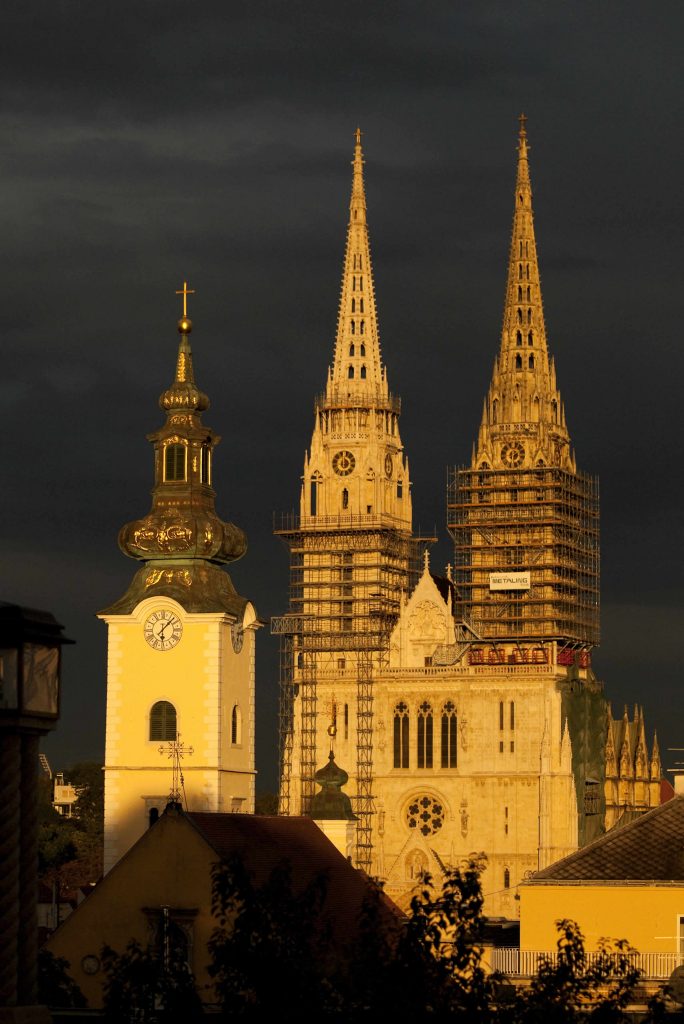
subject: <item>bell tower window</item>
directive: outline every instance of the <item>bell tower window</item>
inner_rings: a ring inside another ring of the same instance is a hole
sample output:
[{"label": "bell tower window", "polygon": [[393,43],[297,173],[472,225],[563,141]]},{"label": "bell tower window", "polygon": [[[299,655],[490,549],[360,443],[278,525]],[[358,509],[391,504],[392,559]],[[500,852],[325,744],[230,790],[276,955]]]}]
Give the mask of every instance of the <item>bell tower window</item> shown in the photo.
[{"label": "bell tower window", "polygon": [[151,708],[149,720],[149,741],[175,741],[177,737],[177,714],[174,705],[167,701],[158,701]]},{"label": "bell tower window", "polygon": [[200,470],[200,482],[207,484],[211,484],[211,450],[210,445],[206,444],[201,447]]},{"label": "bell tower window", "polygon": [[164,481],[186,481],[186,447],[182,444],[170,444],[165,448],[164,465]]}]

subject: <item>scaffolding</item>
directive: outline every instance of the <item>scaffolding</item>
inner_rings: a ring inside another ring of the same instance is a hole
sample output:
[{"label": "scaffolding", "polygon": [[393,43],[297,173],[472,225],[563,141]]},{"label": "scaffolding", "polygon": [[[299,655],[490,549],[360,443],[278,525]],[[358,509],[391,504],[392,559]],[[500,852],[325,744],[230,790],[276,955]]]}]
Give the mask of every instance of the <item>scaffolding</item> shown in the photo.
[{"label": "scaffolding", "polygon": [[597,478],[556,468],[542,466],[525,469],[477,469],[461,467],[450,470],[448,484],[448,527],[455,544],[455,581],[458,591],[459,615],[472,624],[483,639],[506,640],[558,641],[562,646],[586,650],[599,642],[599,506]]},{"label": "scaffolding", "polygon": [[[307,812],[315,790],[315,771],[320,767],[317,740],[319,729],[318,691],[320,679],[333,680],[341,665],[354,671],[356,694],[356,791],[351,800],[357,819],[355,860],[358,867],[370,872],[372,858],[374,673],[387,656],[388,637],[399,615],[402,595],[413,587],[420,573],[421,552],[434,538],[412,537],[404,524],[387,515],[297,516],[291,513],[274,522],[274,533],[282,538],[290,552],[289,614],[271,619],[272,633],[280,637],[280,703],[279,736],[280,780],[279,813]],[[299,764],[298,779],[292,778],[296,753]],[[299,751],[294,751],[298,724]]]}]

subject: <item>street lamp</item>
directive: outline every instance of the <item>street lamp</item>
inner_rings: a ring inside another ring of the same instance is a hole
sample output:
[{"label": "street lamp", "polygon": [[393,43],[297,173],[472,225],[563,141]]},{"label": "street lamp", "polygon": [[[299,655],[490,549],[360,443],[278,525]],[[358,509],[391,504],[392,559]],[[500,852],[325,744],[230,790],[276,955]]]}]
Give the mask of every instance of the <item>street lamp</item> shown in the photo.
[{"label": "street lamp", "polygon": [[38,758],[40,737],[55,728],[59,716],[61,652],[62,645],[73,642],[63,636],[63,628],[50,613],[21,607],[13,603],[0,602],[0,777],[3,781],[3,813],[0,817],[0,921],[0,1021],[49,1020],[35,1005],[37,997],[37,861],[38,839]]}]

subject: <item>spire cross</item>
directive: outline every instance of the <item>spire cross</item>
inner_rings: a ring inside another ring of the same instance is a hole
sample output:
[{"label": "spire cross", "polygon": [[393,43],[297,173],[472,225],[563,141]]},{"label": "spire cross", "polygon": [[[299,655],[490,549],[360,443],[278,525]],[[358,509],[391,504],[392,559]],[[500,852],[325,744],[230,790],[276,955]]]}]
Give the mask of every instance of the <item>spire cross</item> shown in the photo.
[{"label": "spire cross", "polygon": [[361,144],[361,139],[362,133],[360,127],[357,127],[355,134],[356,144],[357,146]]},{"label": "spire cross", "polygon": [[526,125],[527,119],[526,114],[522,113],[519,115],[520,131],[520,137],[526,137]]},{"label": "spire cross", "polygon": [[187,289],[187,281],[184,280],[183,289],[179,290],[175,290],[177,295],[183,295],[183,317],[187,317],[187,296],[191,294],[195,294],[195,289]]},{"label": "spire cross", "polygon": [[186,755],[192,755],[194,751],[193,747],[188,747],[180,740],[180,733],[178,733],[176,740],[170,741],[165,744],[161,744],[158,749],[160,755],[166,753],[168,758],[172,760],[172,787],[170,795],[170,799],[175,802],[179,803],[181,796],[181,789],[184,788],[184,781],[181,766],[181,760]]}]

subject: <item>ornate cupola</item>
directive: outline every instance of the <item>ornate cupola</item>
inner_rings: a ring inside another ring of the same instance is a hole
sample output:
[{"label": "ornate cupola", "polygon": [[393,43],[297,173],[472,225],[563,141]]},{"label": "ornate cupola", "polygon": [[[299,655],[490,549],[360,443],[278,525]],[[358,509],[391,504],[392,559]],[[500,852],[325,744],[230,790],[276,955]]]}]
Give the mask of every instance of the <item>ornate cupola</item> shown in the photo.
[{"label": "ornate cupola", "polygon": [[247,549],[246,536],[240,528],[219,518],[215,509],[215,492],[212,487],[212,456],[221,438],[201,422],[201,414],[209,408],[209,399],[195,383],[190,336],[193,324],[187,313],[187,296],[194,293],[185,284],[179,293],[183,296],[183,314],[178,322],[179,343],[175,378],[160,397],[159,406],[166,414],[166,423],[148,436],[155,453],[155,483],[152,493],[152,507],[147,516],[124,525],[119,534],[119,546],[126,555],[144,562],[123,598],[110,608],[108,612],[130,611],[142,598],[160,594],[175,598],[188,611],[224,610],[235,613],[245,602],[237,595],[227,574],[216,567],[241,557]]}]

